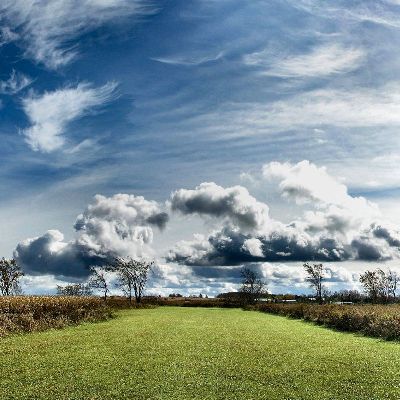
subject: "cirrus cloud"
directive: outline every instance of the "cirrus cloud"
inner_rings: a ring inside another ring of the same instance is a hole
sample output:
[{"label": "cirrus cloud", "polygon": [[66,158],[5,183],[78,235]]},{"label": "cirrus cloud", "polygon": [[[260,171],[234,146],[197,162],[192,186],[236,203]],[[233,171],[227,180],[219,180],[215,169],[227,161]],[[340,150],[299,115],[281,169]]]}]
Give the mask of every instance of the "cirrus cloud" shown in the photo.
[{"label": "cirrus cloud", "polygon": [[22,100],[23,109],[32,125],[24,129],[23,133],[29,146],[35,151],[50,152],[58,149],[63,146],[65,140],[63,136],[69,123],[85,115],[90,111],[110,101],[114,98],[117,85],[115,82],[110,82],[102,86],[95,88],[87,83],[81,83],[74,87],[60,89],[40,95],[30,94]]}]

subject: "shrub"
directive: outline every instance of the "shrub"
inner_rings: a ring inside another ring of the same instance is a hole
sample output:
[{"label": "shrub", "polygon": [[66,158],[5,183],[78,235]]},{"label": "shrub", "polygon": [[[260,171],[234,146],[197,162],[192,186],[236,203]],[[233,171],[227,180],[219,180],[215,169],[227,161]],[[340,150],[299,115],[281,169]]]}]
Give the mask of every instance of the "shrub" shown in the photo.
[{"label": "shrub", "polygon": [[301,304],[303,303],[291,304],[269,303],[271,304],[259,304],[253,307],[253,309],[264,312],[287,316],[291,318],[302,319],[343,331],[354,332],[358,332],[370,336],[377,337],[388,340],[400,340],[400,305],[396,304],[392,305],[331,305]]},{"label": "shrub", "polygon": [[100,299],[92,297],[52,296],[17,296],[13,297],[0,297],[0,336],[4,336],[10,333],[17,333],[24,332],[39,331],[51,328],[61,328],[68,325],[74,325],[83,322],[92,322],[105,320],[112,317],[112,311]]}]

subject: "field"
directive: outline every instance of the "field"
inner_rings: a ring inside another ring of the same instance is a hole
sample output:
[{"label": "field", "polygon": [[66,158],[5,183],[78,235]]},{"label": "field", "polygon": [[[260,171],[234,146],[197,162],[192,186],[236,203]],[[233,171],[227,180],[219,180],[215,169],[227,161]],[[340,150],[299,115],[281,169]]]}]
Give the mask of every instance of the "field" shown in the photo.
[{"label": "field", "polygon": [[400,344],[338,332],[300,321],[263,313],[243,311],[239,309],[160,307],[152,309],[135,309],[118,311],[118,318],[104,322],[90,323],[58,330],[10,336],[0,340],[0,399],[8,399],[249,399],[308,399],[398,399],[400,395]]}]

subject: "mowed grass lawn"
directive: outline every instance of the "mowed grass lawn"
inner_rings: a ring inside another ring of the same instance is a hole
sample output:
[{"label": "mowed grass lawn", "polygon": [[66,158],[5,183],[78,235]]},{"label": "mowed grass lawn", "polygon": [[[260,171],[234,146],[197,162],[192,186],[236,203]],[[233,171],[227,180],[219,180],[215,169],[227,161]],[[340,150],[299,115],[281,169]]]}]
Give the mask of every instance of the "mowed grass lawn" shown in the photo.
[{"label": "mowed grass lawn", "polygon": [[237,309],[213,309],[160,307],[155,309],[145,309],[121,311],[116,319],[104,323],[88,324],[62,330],[13,336],[0,340],[0,399],[257,399],[267,400],[280,399],[369,399],[400,399],[400,344],[336,332],[304,322],[256,312],[248,312]]}]

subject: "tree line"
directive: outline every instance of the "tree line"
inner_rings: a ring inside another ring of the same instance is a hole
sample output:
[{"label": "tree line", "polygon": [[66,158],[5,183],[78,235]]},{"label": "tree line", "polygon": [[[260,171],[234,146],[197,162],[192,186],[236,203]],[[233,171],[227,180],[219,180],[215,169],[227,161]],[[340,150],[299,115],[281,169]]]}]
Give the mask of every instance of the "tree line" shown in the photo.
[{"label": "tree line", "polygon": [[[113,273],[116,278],[117,285],[123,292],[131,303],[134,297],[137,304],[141,302],[150,272],[154,265],[154,261],[150,261],[143,259],[135,259],[131,257],[117,257],[113,262],[102,266],[91,266],[89,269],[89,277],[87,283],[79,283],[62,286],[57,285],[57,294],[61,295],[78,296],[85,296],[92,295],[93,288],[102,293],[105,301],[110,292],[110,288],[111,284],[108,277],[109,273]],[[8,259],[2,258],[0,261],[0,291],[3,296],[17,295],[22,293],[20,281],[24,274],[21,268],[17,263],[15,259]]]},{"label": "tree line", "polygon": [[303,266],[307,274],[307,280],[315,292],[316,300],[321,304],[325,301],[335,297],[342,301],[344,296],[347,296],[348,301],[356,300],[358,301],[365,300],[374,303],[389,303],[397,301],[397,289],[400,278],[398,273],[389,269],[386,272],[380,268],[373,270],[368,270],[360,275],[359,280],[365,294],[363,297],[357,290],[349,291],[345,291],[333,294],[328,291],[324,285],[326,278],[326,271],[323,264],[315,264],[305,263]]},{"label": "tree line", "polygon": [[[100,266],[90,266],[89,271],[89,277],[86,283],[79,283],[62,286],[57,285],[57,294],[61,295],[84,296],[92,295],[94,289],[102,294],[102,298],[106,301],[111,290],[110,273],[116,278],[117,287],[121,289],[131,303],[135,298],[136,304],[141,302],[150,272],[154,266],[154,261],[149,261],[141,258],[137,259],[130,257],[116,257],[112,263]],[[333,300],[355,302],[367,301],[374,303],[388,303],[397,301],[397,289],[400,277],[395,271],[390,270],[386,272],[379,268],[375,270],[368,270],[361,274],[359,280],[365,294],[363,295],[355,290],[350,290],[332,293],[328,291],[324,284],[327,279],[326,270],[322,264],[303,263],[303,267],[307,275],[306,280],[314,290],[316,300],[320,303]],[[262,280],[257,272],[245,266],[241,270],[241,286],[238,292],[233,296],[243,304],[250,304],[255,302],[259,299],[268,295],[266,282]],[[3,257],[0,261],[0,293],[4,296],[17,295],[22,293],[20,281],[25,274],[14,259],[7,259]]]}]

